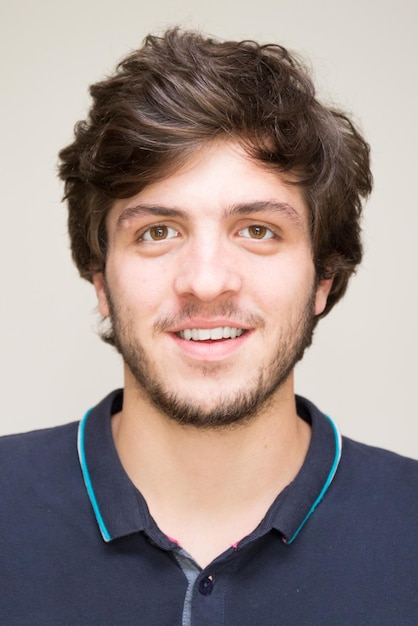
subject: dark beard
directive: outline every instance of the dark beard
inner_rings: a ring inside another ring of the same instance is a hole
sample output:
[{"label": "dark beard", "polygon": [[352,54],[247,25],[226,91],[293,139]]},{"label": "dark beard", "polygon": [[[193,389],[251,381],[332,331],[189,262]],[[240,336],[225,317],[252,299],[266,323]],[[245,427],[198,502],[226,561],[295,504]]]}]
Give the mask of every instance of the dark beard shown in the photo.
[{"label": "dark beard", "polygon": [[148,399],[156,409],[178,424],[197,427],[201,429],[218,429],[235,425],[241,425],[256,417],[259,412],[267,407],[274,394],[288,378],[297,363],[302,357],[305,350],[311,343],[316,318],[313,313],[316,288],[316,284],[309,298],[297,321],[293,323],[279,344],[276,354],[267,371],[260,367],[254,376],[252,384],[247,385],[245,390],[230,397],[221,398],[215,408],[206,409],[202,406],[183,400],[174,393],[164,388],[144,350],[138,342],[134,342],[128,325],[124,323],[121,315],[117,312],[108,289],[106,289],[110,312],[110,319],[115,346],[133,375],[141,392],[145,392]]}]

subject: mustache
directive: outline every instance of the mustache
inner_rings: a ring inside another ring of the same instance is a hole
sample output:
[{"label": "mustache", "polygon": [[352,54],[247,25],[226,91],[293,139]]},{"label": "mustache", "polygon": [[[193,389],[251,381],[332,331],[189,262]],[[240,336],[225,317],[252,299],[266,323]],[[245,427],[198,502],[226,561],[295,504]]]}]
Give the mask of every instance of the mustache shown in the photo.
[{"label": "mustache", "polygon": [[209,318],[226,317],[243,326],[254,327],[264,327],[264,319],[260,314],[243,311],[231,303],[224,302],[209,306],[198,303],[186,303],[180,310],[173,314],[164,316],[154,322],[154,330],[157,332],[164,332],[185,322],[189,319],[194,317]]}]

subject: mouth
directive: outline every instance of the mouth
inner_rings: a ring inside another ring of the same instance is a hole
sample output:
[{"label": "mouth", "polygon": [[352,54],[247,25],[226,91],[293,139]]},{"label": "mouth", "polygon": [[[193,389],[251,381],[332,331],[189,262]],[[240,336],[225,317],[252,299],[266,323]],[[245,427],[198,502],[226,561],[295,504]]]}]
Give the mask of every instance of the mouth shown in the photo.
[{"label": "mouth", "polygon": [[216,341],[230,339],[234,339],[242,335],[248,331],[242,328],[226,326],[213,328],[194,328],[182,330],[176,333],[178,337],[187,341]]}]

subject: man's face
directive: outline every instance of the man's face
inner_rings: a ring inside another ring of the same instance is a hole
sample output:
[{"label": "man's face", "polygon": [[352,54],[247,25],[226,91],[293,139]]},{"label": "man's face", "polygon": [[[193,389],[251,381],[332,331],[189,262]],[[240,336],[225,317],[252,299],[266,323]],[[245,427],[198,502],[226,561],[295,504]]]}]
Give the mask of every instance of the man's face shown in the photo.
[{"label": "man's face", "polygon": [[331,281],[316,282],[310,242],[307,209],[299,188],[284,183],[280,177],[249,158],[243,150],[234,143],[218,142],[200,149],[177,173],[147,187],[133,198],[117,201],[108,216],[108,252],[105,275],[97,274],[94,279],[101,314],[111,317],[117,344],[127,367],[126,385],[133,385],[144,399],[178,422],[211,427],[246,421],[292,385],[291,372],[311,336],[313,318],[324,309]]}]

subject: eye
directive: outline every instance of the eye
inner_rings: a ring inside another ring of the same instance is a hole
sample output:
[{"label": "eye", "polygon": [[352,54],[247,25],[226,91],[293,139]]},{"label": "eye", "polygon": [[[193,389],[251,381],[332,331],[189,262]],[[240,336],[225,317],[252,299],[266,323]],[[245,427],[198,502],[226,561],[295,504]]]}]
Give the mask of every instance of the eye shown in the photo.
[{"label": "eye", "polygon": [[143,241],[152,242],[156,242],[174,238],[178,236],[178,232],[174,229],[168,226],[164,225],[156,225],[149,228],[142,234],[141,239]]},{"label": "eye", "polygon": [[239,231],[239,235],[243,237],[258,240],[266,240],[271,239],[275,237],[274,232],[265,226],[256,224],[247,227]]}]

